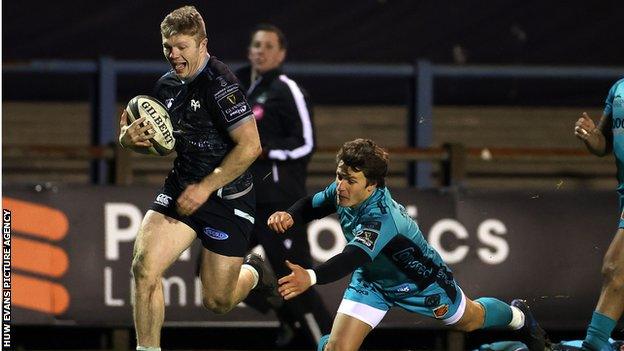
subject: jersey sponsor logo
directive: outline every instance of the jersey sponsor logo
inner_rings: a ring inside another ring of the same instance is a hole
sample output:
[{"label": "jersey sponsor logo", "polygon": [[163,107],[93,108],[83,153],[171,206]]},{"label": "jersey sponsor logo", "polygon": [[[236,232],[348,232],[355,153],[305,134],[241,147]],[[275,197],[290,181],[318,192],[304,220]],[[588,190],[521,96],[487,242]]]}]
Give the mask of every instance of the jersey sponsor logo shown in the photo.
[{"label": "jersey sponsor logo", "polygon": [[169,196],[161,193],[156,198],[154,202],[157,204],[158,204],[165,207],[169,207],[170,201],[171,199],[172,201],[172,197]]},{"label": "jersey sponsor logo", "polygon": [[356,234],[356,235],[354,239],[355,241],[359,242],[364,245],[371,250],[373,250],[375,244],[378,237],[378,233],[370,230],[365,229]]},{"label": "jersey sponsor logo", "polygon": [[249,112],[250,108],[241,92],[238,89],[224,96],[217,100],[217,102],[227,122],[231,122]]},{"label": "jersey sponsor logo", "polygon": [[353,290],[355,293],[366,296],[370,294],[369,293],[367,290],[363,289],[359,289],[355,287],[351,286],[350,286],[346,289],[349,290]]},{"label": "jersey sponsor logo", "polygon": [[447,304],[443,304],[433,309],[433,314],[435,318],[440,319],[441,319],[448,313],[449,309],[449,305]]},{"label": "jersey sponsor logo", "polygon": [[191,109],[192,107],[193,111],[197,111],[197,109],[201,108],[201,106],[199,100],[197,100],[191,99],[190,103]]},{"label": "jersey sponsor logo", "polygon": [[226,234],[226,233],[210,227],[205,227],[203,231],[205,235],[209,237],[210,238],[217,240],[225,240],[229,238],[228,234]]},{"label": "jersey sponsor logo", "polygon": [[414,249],[415,248],[410,247],[405,249],[404,249],[397,252],[392,255],[393,260],[399,264],[401,268],[409,270],[411,273],[415,274],[417,278],[424,279],[431,277],[434,273],[434,269],[439,267],[431,265],[426,265],[419,261]]},{"label": "jersey sponsor logo", "polygon": [[400,286],[396,289],[397,294],[398,293],[403,293],[401,294],[409,293],[411,290],[410,286],[408,284],[404,284]]}]

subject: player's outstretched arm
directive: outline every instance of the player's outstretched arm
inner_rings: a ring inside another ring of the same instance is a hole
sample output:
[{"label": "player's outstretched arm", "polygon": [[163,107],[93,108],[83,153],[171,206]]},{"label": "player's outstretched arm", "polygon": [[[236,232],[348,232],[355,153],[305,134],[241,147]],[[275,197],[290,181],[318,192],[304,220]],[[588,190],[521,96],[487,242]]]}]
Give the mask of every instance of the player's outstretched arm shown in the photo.
[{"label": "player's outstretched arm", "polygon": [[139,153],[145,154],[149,153],[148,148],[152,146],[151,140],[155,135],[155,131],[150,122],[145,123],[146,118],[142,117],[136,120],[128,126],[127,111],[124,109],[120,117],[120,129],[119,142],[122,147],[127,148]]},{"label": "player's outstretched arm", "polygon": [[599,156],[605,156],[611,149],[611,143],[610,120],[609,116],[603,115],[597,127],[593,121],[585,111],[580,118],[576,121],[574,129],[574,135],[585,143],[588,150],[593,154]]},{"label": "player's outstretched arm", "polygon": [[341,253],[329,259],[329,260],[313,269],[305,269],[298,265],[286,261],[286,265],[291,269],[292,273],[283,277],[278,280],[279,286],[278,290],[283,297],[288,300],[304,292],[311,286],[317,284],[326,284],[340,279],[351,273],[356,269],[372,260],[370,256],[362,249],[352,245],[347,245]]},{"label": "player's outstretched arm", "polygon": [[325,204],[321,204],[317,207],[314,207],[313,200],[313,196],[306,196],[297,201],[285,211],[278,211],[271,215],[267,221],[267,225],[274,231],[278,233],[283,233],[293,226],[295,222],[302,223],[307,223],[313,220],[322,218],[336,211],[334,206]]},{"label": "player's outstretched arm", "polygon": [[287,260],[286,259],[286,264],[289,269],[291,269],[292,273],[278,280],[279,285],[278,291],[285,300],[289,300],[299,295],[304,292],[316,282],[312,280],[312,275],[302,267]]}]

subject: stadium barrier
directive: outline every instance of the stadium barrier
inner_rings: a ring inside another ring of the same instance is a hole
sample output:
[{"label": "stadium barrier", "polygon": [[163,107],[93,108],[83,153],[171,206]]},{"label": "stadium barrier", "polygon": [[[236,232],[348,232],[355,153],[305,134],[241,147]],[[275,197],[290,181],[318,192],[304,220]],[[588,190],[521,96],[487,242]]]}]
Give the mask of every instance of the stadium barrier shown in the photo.
[{"label": "stadium barrier", "polygon": [[[617,199],[613,191],[575,191],[553,190],[545,192],[447,189],[418,191],[412,188],[393,188],[393,195],[419,223],[425,237],[451,267],[464,292],[471,297],[494,296],[507,301],[519,297],[529,300],[537,317],[546,328],[578,330],[586,326],[601,286],[600,267],[603,255],[618,223]],[[59,185],[49,189],[23,185],[3,185],[3,207],[12,212],[12,325],[105,326],[115,328],[127,328],[132,325],[130,269],[133,241],[144,213],[158,193],[152,186],[121,186]],[[184,253],[166,274],[164,280],[167,326],[250,327],[278,325],[272,315],[263,315],[245,306],[240,306],[227,315],[216,315],[206,312],[201,306],[201,286],[195,273],[200,246],[196,244],[190,251]],[[310,223],[308,235],[314,260],[321,263],[341,251],[345,242],[338,222],[333,216]],[[381,328],[409,328],[438,329],[442,326],[434,321],[397,310],[391,312],[382,323]],[[345,279],[319,289],[327,306],[335,312],[346,284]]]}]

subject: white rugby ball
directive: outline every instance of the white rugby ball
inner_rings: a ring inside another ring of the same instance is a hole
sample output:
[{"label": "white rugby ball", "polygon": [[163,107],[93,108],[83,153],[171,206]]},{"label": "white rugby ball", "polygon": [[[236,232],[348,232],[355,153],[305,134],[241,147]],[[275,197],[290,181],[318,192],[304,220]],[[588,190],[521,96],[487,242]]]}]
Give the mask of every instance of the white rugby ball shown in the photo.
[{"label": "white rugby ball", "polygon": [[145,117],[146,121],[150,121],[155,131],[155,136],[150,140],[152,145],[149,149],[149,153],[162,156],[169,154],[175,149],[175,139],[173,133],[173,128],[170,117],[165,106],[155,98],[145,95],[139,95],[130,100],[126,108],[128,114],[129,124],[140,118]]}]

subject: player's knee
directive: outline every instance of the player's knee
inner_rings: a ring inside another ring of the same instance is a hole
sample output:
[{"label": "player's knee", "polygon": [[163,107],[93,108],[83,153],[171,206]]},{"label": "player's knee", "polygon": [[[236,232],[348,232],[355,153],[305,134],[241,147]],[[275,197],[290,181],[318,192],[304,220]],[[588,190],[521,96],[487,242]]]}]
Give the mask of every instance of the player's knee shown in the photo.
[{"label": "player's knee", "polygon": [[160,279],[160,275],[149,267],[145,262],[144,255],[136,254],[133,258],[132,264],[132,268],[131,268],[135,283],[138,288],[145,286],[157,285]]},{"label": "player's knee", "polygon": [[624,267],[616,262],[609,260],[605,260],[602,267],[602,273],[604,284],[619,290],[624,289]]},{"label": "player's knee", "polygon": [[204,296],[202,301],[205,308],[217,314],[224,314],[230,311],[234,306],[234,302],[231,298],[223,296]]}]

